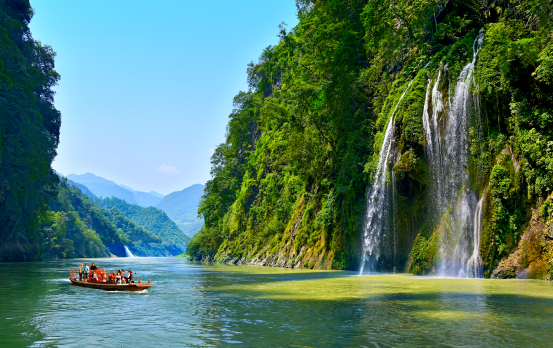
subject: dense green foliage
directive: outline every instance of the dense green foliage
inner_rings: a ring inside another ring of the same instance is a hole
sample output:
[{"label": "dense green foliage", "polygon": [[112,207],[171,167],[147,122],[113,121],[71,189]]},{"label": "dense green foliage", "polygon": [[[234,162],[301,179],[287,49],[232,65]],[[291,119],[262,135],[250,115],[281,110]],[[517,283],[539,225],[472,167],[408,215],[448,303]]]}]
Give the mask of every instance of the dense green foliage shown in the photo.
[{"label": "dense green foliage", "polygon": [[485,228],[482,238],[482,254],[488,273],[517,245],[522,229],[531,216],[530,209],[541,204],[553,190],[553,81],[551,77],[551,63],[549,53],[553,44],[552,21],[552,6],[550,2],[521,1],[505,11],[503,20],[487,25],[486,43],[481,52],[476,71],[478,87],[483,103],[483,125],[485,130],[479,140],[480,148],[474,152],[480,156],[476,161],[478,174],[484,183],[489,176],[490,195],[487,206],[487,217],[484,222]]},{"label": "dense green foliage", "polygon": [[[115,209],[119,211],[125,216],[154,235],[162,240],[160,245],[172,255],[177,255],[184,252],[189,239],[167,215],[162,210],[152,207],[145,208],[137,205],[130,204],[123,200],[118,198],[112,197],[113,198],[94,199],[94,203],[105,209]],[[144,239],[143,242],[147,243]]]},{"label": "dense green foliage", "polygon": [[118,230],[121,236],[123,236],[124,242],[134,256],[169,256],[172,254],[162,245],[163,239],[155,235],[126,217],[123,213],[115,208],[109,209],[111,210],[102,209],[103,214],[109,219]]},{"label": "dense green foliage", "polygon": [[203,220],[198,217],[198,205],[203,192],[204,186],[199,184],[195,184],[181,191],[173,192],[162,198],[160,202],[154,206],[164,211],[179,227],[186,235],[193,236],[203,225]]},{"label": "dense green foliage", "polygon": [[38,233],[38,239],[41,243],[43,252],[41,256],[44,259],[78,257],[106,257],[112,253],[118,256],[125,256],[123,245],[127,240],[126,236],[111,223],[104,215],[101,208],[96,205],[76,187],[69,185],[66,179],[61,178],[57,197],[49,202],[49,209],[41,216]]},{"label": "dense green foliage", "polygon": [[61,177],[57,198],[50,201],[48,211],[42,214],[39,221],[38,238],[41,244],[41,259],[47,259],[81,257],[106,257],[112,254],[119,256],[125,256],[124,244],[137,256],[169,256],[173,253],[166,249],[162,238],[145,229],[125,216],[122,212],[114,208],[108,210],[100,207],[96,204],[76,186],[71,185],[67,179]]},{"label": "dense green foliage", "polygon": [[472,44],[478,31],[485,30],[484,44],[477,61],[473,91],[479,95],[481,114],[469,132],[471,180],[477,193],[487,192],[481,253],[488,271],[517,244],[520,230],[530,216],[528,209],[539,204],[553,189],[552,117],[553,107],[552,10],[550,1],[530,0],[484,2],[464,1],[401,1],[380,0],[358,1],[298,1],[299,25],[289,32],[281,25],[279,43],[264,50],[258,62],[248,65],[249,91],[237,94],[227,128],[227,140],[216,149],[212,159],[212,178],[207,184],[199,209],[206,223],[188,246],[191,258],[247,261],[255,256],[284,253],[299,267],[316,262],[317,267],[356,268],[367,187],[375,169],[387,121],[401,95],[410,86],[396,115],[394,171],[398,189],[396,202],[401,252],[407,255],[413,249],[410,259],[413,273],[431,270],[435,249],[431,247],[434,230],[427,228],[425,211],[428,177],[424,154],[425,137],[422,122],[422,112],[428,79],[440,64],[446,64],[453,85],[463,66],[472,59]]},{"label": "dense green foliage", "polygon": [[[0,0],[0,260],[28,260],[38,258],[40,251],[38,246],[36,233],[39,214],[44,212],[45,205],[54,194],[58,178],[54,173],[50,166],[55,156],[59,138],[61,115],[53,106],[54,92],[52,88],[60,78],[54,69],[55,53],[52,48],[34,40],[28,26],[34,12],[27,0]],[[58,221],[64,220],[62,216],[57,216]]]}]

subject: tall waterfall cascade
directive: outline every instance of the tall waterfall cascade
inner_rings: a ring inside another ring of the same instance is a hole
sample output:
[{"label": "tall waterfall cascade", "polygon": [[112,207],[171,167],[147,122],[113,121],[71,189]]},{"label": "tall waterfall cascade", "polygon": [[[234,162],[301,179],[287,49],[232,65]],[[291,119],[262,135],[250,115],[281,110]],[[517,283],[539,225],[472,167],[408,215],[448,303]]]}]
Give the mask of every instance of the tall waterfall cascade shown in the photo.
[{"label": "tall waterfall cascade", "polygon": [[447,65],[440,67],[435,81],[428,80],[423,117],[426,141],[425,155],[432,177],[428,203],[429,221],[439,229],[439,250],[437,271],[439,275],[450,277],[482,277],[482,262],[479,254],[482,199],[478,202],[478,197],[470,187],[468,167],[469,146],[468,131],[471,120],[479,118],[479,105],[477,96],[473,96],[469,88],[473,80],[473,73],[478,52],[483,42],[483,36],[481,32],[476,38],[473,45],[473,60],[464,66],[455,84],[452,96],[450,92],[452,86],[448,84],[447,93],[439,87],[446,84],[441,81],[442,76],[448,73]]},{"label": "tall waterfall cascade", "polygon": [[130,251],[126,245],[124,245],[125,253],[126,253],[126,257],[134,257],[134,256],[131,251]]},{"label": "tall waterfall cascade", "polygon": [[395,106],[388,120],[382,145],[380,150],[377,168],[367,195],[367,207],[363,237],[363,243],[362,260],[360,274],[363,274],[366,270],[370,272],[375,271],[379,269],[379,264],[384,253],[389,252],[393,253],[395,238],[393,234],[393,229],[389,229],[388,219],[391,217],[391,202],[393,194],[391,191],[387,182],[388,166],[388,160],[394,141],[393,136],[395,125],[395,114],[404,97],[412,83],[412,80],[408,85]]},{"label": "tall waterfall cascade", "polygon": [[[447,64],[441,64],[433,77],[428,80],[422,118],[423,127],[426,140],[425,150],[425,160],[429,167],[430,183],[426,208],[427,214],[426,219],[430,226],[439,230],[439,240],[436,270],[439,276],[479,278],[483,276],[482,261],[480,254],[480,241],[483,197],[479,199],[477,193],[471,188],[469,174],[469,142],[468,131],[473,122],[480,122],[480,108],[478,95],[473,95],[470,88],[474,80],[473,76],[477,55],[483,43],[483,33],[479,33],[474,41],[472,61],[463,67],[457,79],[451,75]],[[396,270],[397,237],[396,224],[397,215],[395,177],[391,165],[395,144],[394,134],[396,113],[413,81],[407,86],[389,117],[372,182],[367,194],[367,204],[362,241],[362,256],[360,274],[384,270]]]}]

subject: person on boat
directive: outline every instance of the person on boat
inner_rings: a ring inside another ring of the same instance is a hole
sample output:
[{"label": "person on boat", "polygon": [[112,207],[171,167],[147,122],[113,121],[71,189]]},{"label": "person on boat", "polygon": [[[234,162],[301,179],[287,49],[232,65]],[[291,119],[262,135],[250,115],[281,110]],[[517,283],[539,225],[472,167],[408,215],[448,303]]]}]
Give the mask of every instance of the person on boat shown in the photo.
[{"label": "person on boat", "polygon": [[128,283],[132,283],[133,276],[132,271],[129,270],[128,273],[128,277],[126,278],[127,282]]},{"label": "person on boat", "polygon": [[121,270],[121,283],[124,284],[126,283],[125,271],[123,270]]},{"label": "person on boat", "polygon": [[102,278],[102,282],[106,282],[106,269],[105,269],[101,272]]},{"label": "person on boat", "polygon": [[96,271],[98,269],[96,265],[94,264],[96,263],[92,263],[91,267],[90,265],[90,270],[92,271]]},{"label": "person on boat", "polygon": [[97,273],[98,272],[94,271],[92,273],[92,281],[97,281]]},{"label": "person on boat", "polygon": [[81,263],[79,270],[79,281],[82,281],[84,272],[84,263]]},{"label": "person on boat", "polygon": [[85,277],[85,281],[88,281],[89,275],[89,268],[86,262],[85,264],[84,271]]}]

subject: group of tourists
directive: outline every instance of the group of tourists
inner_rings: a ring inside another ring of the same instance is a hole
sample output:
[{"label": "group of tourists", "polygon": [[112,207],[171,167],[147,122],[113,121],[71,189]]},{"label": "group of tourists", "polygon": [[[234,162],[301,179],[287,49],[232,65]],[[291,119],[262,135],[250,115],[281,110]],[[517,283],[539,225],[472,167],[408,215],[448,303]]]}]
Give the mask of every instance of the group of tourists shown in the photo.
[{"label": "group of tourists", "polygon": [[120,269],[117,271],[107,273],[105,269],[99,269],[93,262],[89,268],[88,263],[81,263],[79,270],[79,280],[89,282],[105,282],[115,284],[123,284],[134,283],[133,278],[133,273],[129,269],[127,277],[125,274],[125,270]]}]

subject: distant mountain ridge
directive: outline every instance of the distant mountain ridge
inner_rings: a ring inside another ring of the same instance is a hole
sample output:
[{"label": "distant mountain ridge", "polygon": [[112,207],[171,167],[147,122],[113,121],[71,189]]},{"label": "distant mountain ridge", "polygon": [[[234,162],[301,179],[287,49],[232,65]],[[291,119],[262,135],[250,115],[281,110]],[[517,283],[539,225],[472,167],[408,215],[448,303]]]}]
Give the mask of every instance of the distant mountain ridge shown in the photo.
[{"label": "distant mountain ridge", "polygon": [[122,199],[131,204],[139,205],[143,207],[154,206],[161,201],[164,196],[154,191],[148,193],[135,190],[127,186],[118,184],[114,182],[98,176],[92,173],[86,173],[81,175],[71,174],[67,176],[68,179],[78,184],[86,186],[91,193],[98,197],[108,198],[115,197]]},{"label": "distant mountain ridge", "polygon": [[58,196],[50,200],[46,214],[40,219],[38,230],[43,247],[43,259],[67,258],[76,257],[106,257],[112,254],[121,257],[126,256],[125,245],[137,256],[167,256],[178,255],[185,250],[188,239],[164,213],[152,207],[144,208],[134,205],[137,209],[156,210],[161,217],[144,214],[142,224],[138,224],[124,215],[121,211],[114,207],[102,208],[93,201],[102,201],[97,198],[92,199],[82,191],[82,187],[88,192],[88,188],[81,184],[74,185],[72,181],[62,177],[59,186]]},{"label": "distant mountain ridge", "polygon": [[199,202],[203,194],[205,186],[200,184],[195,184],[181,191],[174,192],[164,197],[156,206],[158,208],[164,211],[172,220],[176,222],[180,229],[189,236],[193,236],[203,225],[203,219],[198,218],[198,208]]},{"label": "distant mountain ridge", "polygon": [[79,187],[83,193],[87,194],[90,198],[110,198],[114,197],[122,200],[129,204],[136,205],[142,207],[155,207],[165,212],[169,218],[175,222],[178,227],[187,236],[192,237],[203,225],[203,219],[197,216],[199,202],[202,196],[205,186],[200,184],[195,184],[180,191],[173,192],[166,196],[154,191],[146,192],[137,191],[128,186],[114,182],[91,173],[87,173],[81,175],[71,174],[67,176],[68,180],[74,185]]},{"label": "distant mountain ridge", "polygon": [[181,254],[186,251],[186,247],[189,237],[180,230],[173,220],[168,217],[166,213],[159,209],[154,207],[142,207],[135,204],[131,204],[119,198],[113,197],[112,198],[94,199],[94,203],[102,208],[121,213],[138,225],[162,239],[161,246],[167,250],[173,255]]},{"label": "distant mountain ridge", "polygon": [[84,193],[86,195],[90,198],[96,198],[96,195],[95,195],[84,185],[73,181],[68,179],[67,182],[69,184],[79,188],[83,194]]}]

